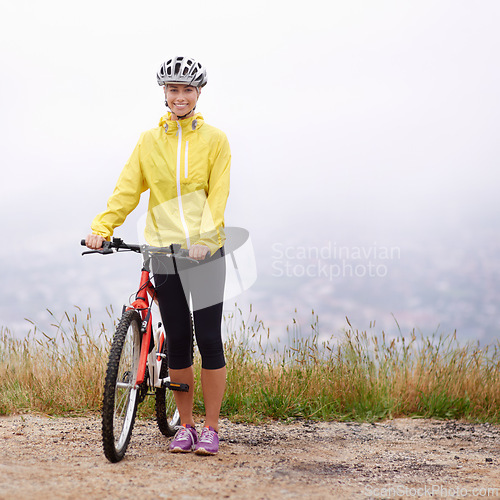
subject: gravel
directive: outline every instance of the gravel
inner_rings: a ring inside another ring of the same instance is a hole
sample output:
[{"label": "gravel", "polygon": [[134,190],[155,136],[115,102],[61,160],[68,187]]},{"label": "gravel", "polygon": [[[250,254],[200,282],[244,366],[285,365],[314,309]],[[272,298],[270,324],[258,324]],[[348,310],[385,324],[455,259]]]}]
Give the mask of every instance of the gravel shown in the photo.
[{"label": "gravel", "polygon": [[190,499],[231,498],[248,499],[305,498],[342,498],[357,499],[380,498],[454,498],[475,497],[500,498],[500,426],[449,421],[398,419],[377,423],[317,422],[301,421],[289,424],[275,422],[253,425],[222,420],[220,429],[221,447],[216,457],[200,457],[193,454],[169,454],[168,439],[161,435],[154,421],[137,420],[126,456],[119,464],[110,464],[102,453],[100,417],[56,418],[32,415],[0,417],[0,499],[81,499],[107,498],[120,499],[155,498]]}]

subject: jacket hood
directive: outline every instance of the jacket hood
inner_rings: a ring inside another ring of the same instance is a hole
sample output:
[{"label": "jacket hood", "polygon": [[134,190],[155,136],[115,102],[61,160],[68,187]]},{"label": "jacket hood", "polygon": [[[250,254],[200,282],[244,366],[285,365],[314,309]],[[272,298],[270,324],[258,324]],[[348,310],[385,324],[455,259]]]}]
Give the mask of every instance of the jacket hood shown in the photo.
[{"label": "jacket hood", "polygon": [[172,113],[168,111],[168,113],[162,116],[159,122],[159,126],[165,128],[165,131],[168,132],[168,130],[177,130],[179,122],[183,129],[187,127],[191,130],[195,130],[199,128],[205,122],[201,113],[195,113],[193,116],[186,119],[178,120],[171,120]]}]

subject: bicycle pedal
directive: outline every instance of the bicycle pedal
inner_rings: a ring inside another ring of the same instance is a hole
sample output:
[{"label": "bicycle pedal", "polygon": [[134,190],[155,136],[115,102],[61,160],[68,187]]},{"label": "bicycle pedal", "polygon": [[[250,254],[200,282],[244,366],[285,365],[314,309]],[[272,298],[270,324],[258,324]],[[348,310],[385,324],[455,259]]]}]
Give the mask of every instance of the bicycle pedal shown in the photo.
[{"label": "bicycle pedal", "polygon": [[171,382],[165,382],[163,385],[170,390],[173,390],[183,392],[188,392],[189,390],[189,386],[190,385],[186,384]]}]

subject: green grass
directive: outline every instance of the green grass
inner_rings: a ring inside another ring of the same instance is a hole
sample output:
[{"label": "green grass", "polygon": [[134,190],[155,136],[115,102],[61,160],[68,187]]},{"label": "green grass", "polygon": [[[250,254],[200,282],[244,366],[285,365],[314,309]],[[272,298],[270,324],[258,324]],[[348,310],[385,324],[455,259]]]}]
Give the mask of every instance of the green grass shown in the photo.
[{"label": "green grass", "polygon": [[[270,332],[251,312],[247,319],[239,312],[225,316],[225,351],[228,370],[227,387],[221,414],[235,421],[258,422],[268,419],[291,420],[296,419],[373,421],[398,417],[454,419],[483,422],[500,423],[500,342],[482,347],[477,343],[459,344],[455,333],[450,335],[417,336],[414,332],[390,338],[383,332],[371,334],[356,330],[348,322],[348,329],[340,335],[320,340],[317,323],[313,320],[309,336],[301,336],[294,322],[285,342],[272,339]],[[15,340],[7,329],[2,329],[0,336],[0,414],[36,412],[54,415],[86,414],[100,411],[104,376],[113,325],[92,327],[90,313],[79,312],[54,323],[55,333],[52,337],[35,329],[24,340]],[[154,415],[153,398],[147,398],[138,414],[146,419]],[[204,409],[201,387],[197,383],[195,393],[195,411],[203,415]],[[196,375],[199,381],[199,356],[195,359]]]}]

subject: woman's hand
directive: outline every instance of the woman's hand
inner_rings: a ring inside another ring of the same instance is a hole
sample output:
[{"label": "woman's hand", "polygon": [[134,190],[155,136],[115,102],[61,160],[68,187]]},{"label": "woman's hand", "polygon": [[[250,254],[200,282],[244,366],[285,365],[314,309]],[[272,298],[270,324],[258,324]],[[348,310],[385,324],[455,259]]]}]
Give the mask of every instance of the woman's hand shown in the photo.
[{"label": "woman's hand", "polygon": [[105,238],[101,236],[93,234],[89,234],[86,238],[85,241],[86,245],[88,248],[96,250],[101,249],[102,245],[102,244],[105,240]]},{"label": "woman's hand", "polygon": [[189,257],[197,260],[201,260],[205,259],[205,258],[210,251],[208,247],[206,245],[200,244],[194,244],[196,245],[192,245],[189,249]]}]

